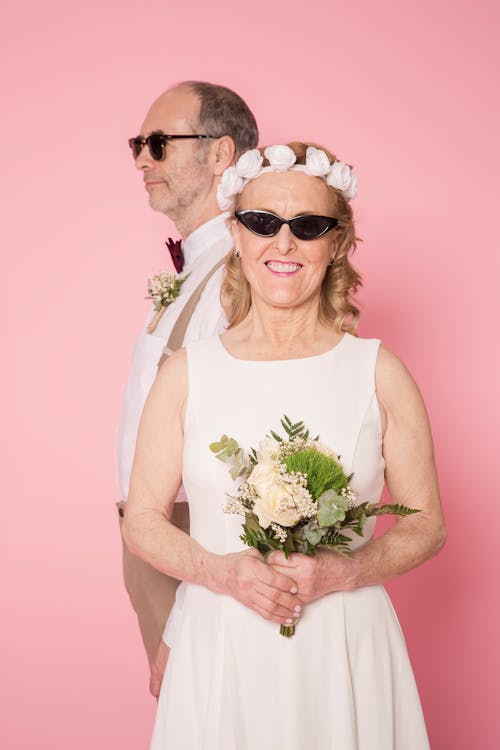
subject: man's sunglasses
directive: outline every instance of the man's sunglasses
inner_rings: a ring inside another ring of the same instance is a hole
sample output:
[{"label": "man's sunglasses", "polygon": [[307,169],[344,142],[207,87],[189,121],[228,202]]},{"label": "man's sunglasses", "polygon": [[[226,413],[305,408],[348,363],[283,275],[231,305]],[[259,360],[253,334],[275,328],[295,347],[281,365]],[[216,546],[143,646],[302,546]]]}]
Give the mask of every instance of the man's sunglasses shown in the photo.
[{"label": "man's sunglasses", "polygon": [[276,235],[284,224],[288,225],[292,233],[300,240],[312,240],[320,237],[338,225],[338,219],[319,215],[312,215],[306,214],[297,216],[291,219],[284,219],[270,212],[254,210],[239,210],[235,212],[236,218],[251,232],[262,237],[271,237]]},{"label": "man's sunglasses", "polygon": [[151,156],[156,161],[162,161],[165,156],[165,146],[169,140],[182,139],[209,139],[214,138],[214,136],[194,134],[182,135],[169,135],[161,133],[154,133],[144,138],[140,136],[127,140],[132,151],[134,159],[137,159],[143,148],[146,144],[148,146]]}]

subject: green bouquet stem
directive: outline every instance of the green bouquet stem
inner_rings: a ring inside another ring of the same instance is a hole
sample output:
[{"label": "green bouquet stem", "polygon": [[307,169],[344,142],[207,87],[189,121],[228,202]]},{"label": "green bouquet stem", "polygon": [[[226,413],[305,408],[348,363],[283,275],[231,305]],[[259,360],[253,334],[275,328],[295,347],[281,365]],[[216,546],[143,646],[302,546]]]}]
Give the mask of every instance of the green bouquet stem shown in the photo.
[{"label": "green bouquet stem", "polygon": [[280,634],[285,637],[289,638],[293,636],[295,632],[295,625],[281,625],[280,628]]}]

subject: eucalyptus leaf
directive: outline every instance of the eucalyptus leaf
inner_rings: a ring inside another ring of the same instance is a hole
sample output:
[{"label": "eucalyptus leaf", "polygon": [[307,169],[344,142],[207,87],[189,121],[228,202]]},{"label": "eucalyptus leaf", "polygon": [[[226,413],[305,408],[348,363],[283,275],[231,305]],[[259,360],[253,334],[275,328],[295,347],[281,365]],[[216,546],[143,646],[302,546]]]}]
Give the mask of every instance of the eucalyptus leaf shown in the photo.
[{"label": "eucalyptus leaf", "polygon": [[232,463],[233,461],[233,456],[229,455],[225,450],[217,454],[217,458],[222,461],[226,463]]},{"label": "eucalyptus leaf", "polygon": [[306,540],[313,546],[317,546],[322,539],[326,531],[326,529],[320,527],[312,528],[308,525],[303,527],[303,534]]},{"label": "eucalyptus leaf", "polygon": [[209,444],[209,448],[212,452],[217,453],[218,453],[223,450],[224,446],[221,442],[214,442]]},{"label": "eucalyptus leaf", "polygon": [[234,438],[229,438],[227,442],[225,450],[228,455],[231,456],[237,453],[239,446],[237,442]]},{"label": "eucalyptus leaf", "polygon": [[340,495],[333,490],[326,490],[318,499],[318,510],[317,517],[319,525],[327,527],[338,523],[344,521],[348,507],[348,502],[346,498]]},{"label": "eucalyptus leaf", "polygon": [[318,512],[318,522],[323,526],[329,526],[334,525],[339,529],[341,523],[345,518],[345,512],[341,508],[331,507],[327,507]]},{"label": "eucalyptus leaf", "polygon": [[242,469],[242,467],[235,465],[230,471],[230,475],[233,480],[235,480],[240,476]]},{"label": "eucalyptus leaf", "polygon": [[334,505],[343,509],[343,510],[347,510],[348,506],[348,502],[346,498],[340,495],[332,489],[329,489],[322,493],[318,500],[318,507],[320,508],[324,505]]}]

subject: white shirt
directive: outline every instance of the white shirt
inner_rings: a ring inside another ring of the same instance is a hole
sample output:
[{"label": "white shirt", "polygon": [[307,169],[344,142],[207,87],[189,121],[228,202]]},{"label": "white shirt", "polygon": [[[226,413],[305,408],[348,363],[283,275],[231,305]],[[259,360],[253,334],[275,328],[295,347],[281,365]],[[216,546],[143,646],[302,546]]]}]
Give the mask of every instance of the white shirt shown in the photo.
[{"label": "white shirt", "polygon": [[[147,334],[147,327],[155,311],[150,312],[147,320],[136,341],[132,354],[131,369],[124,397],[117,438],[117,468],[121,499],[127,499],[138,428],[145,401],[157,372],[157,364],[177,318],[193,292],[209,272],[232,248],[232,239],[225,223],[229,213],[223,213],[203,224],[190,234],[182,244],[185,260],[182,275],[190,274],[181,288],[179,297],[167,307],[153,334]],[[185,335],[185,343],[221,333],[227,324],[219,299],[221,283],[224,271],[222,266],[209,280],[193,313]],[[185,500],[185,495],[181,492],[176,500]]]}]

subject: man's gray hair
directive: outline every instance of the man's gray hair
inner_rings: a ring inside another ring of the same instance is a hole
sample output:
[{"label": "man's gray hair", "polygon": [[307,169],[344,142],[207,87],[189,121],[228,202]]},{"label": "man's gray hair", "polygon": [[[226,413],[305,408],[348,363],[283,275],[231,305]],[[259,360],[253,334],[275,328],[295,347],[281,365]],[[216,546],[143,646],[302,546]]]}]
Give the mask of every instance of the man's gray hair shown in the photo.
[{"label": "man's gray hair", "polygon": [[257,146],[259,137],[257,124],[254,116],[245,101],[237,94],[227,87],[199,81],[185,81],[181,85],[191,89],[198,97],[200,101],[199,126],[205,134],[215,137],[229,135],[235,143],[236,155]]}]

